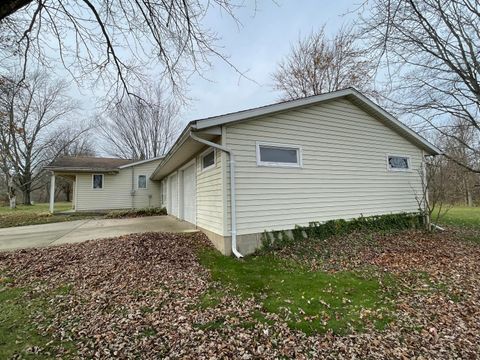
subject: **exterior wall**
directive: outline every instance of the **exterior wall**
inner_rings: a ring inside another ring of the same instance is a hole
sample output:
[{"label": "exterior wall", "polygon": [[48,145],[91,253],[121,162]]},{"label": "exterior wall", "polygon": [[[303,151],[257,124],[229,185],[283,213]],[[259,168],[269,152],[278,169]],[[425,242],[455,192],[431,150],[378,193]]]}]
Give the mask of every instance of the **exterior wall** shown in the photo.
[{"label": "exterior wall", "polygon": [[[92,174],[77,174],[76,189],[76,210],[81,211],[88,211],[118,209],[134,208],[155,207],[161,206],[161,189],[160,182],[149,180],[150,176],[158,165],[160,160],[157,160],[122,169],[116,174],[104,174],[103,189],[92,189]],[[147,175],[147,189],[137,189],[137,183],[138,175]],[[134,172],[134,179],[135,195],[132,200],[131,192],[132,188],[132,168]]]},{"label": "exterior wall", "polygon": [[[292,229],[296,224],[305,225],[312,221],[323,221],[339,218],[346,219],[388,213],[418,211],[418,205],[415,199],[415,191],[421,193],[421,180],[418,171],[421,167],[422,151],[394,131],[347,100],[335,100],[318,105],[234,124],[226,127],[226,145],[236,154],[237,228],[239,235],[257,234],[267,230],[281,230]],[[303,168],[259,167],[256,162],[256,141],[296,145],[302,146]],[[387,171],[387,154],[410,156],[411,168],[408,172]],[[225,183],[229,184],[228,173],[225,174]],[[227,210],[229,209],[229,196],[227,192]]]},{"label": "exterior wall", "polygon": [[220,234],[224,234],[223,223],[223,200],[222,167],[222,151],[215,150],[215,167],[207,170],[202,170],[201,157],[202,152],[196,156],[197,176],[196,183],[197,189],[196,202],[196,214],[197,226],[215,233]]},{"label": "exterior wall", "polygon": [[[196,223],[197,227],[211,233],[224,234],[223,189],[222,176],[223,172],[222,167],[222,152],[215,150],[215,166],[209,169],[202,170],[201,162],[203,152],[209,148],[205,147],[202,151],[194,155],[190,160],[178,167],[178,169],[187,164],[193,159],[195,159],[196,167]],[[181,170],[176,170],[166,176],[162,183],[165,183],[175,177],[171,176],[176,174],[176,186],[181,192],[181,186],[179,186],[179,181],[181,184]],[[176,196],[179,203],[177,209],[181,208],[182,195]],[[168,194],[170,187],[166,186],[167,192],[164,197],[171,200],[170,194]],[[171,209],[171,204],[166,204],[168,209]]]}]

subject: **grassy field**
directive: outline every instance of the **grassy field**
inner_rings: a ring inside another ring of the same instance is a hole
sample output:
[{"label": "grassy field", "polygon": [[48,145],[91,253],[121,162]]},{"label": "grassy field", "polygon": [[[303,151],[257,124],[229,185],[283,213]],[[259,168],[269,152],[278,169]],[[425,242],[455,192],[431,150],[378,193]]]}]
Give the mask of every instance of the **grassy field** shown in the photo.
[{"label": "grassy field", "polygon": [[439,222],[444,225],[451,226],[465,227],[472,228],[480,229],[480,207],[465,207],[455,206],[450,208],[446,214],[442,216]]},{"label": "grassy field", "polygon": [[[38,203],[40,204],[29,205],[20,205],[15,209],[11,209],[7,206],[0,207],[0,228],[28,225],[38,224],[59,222],[77,220],[95,217],[95,214],[84,213],[54,214],[49,213],[49,203]],[[71,203],[63,202],[55,203],[55,211],[58,212],[66,211],[71,209]]]}]

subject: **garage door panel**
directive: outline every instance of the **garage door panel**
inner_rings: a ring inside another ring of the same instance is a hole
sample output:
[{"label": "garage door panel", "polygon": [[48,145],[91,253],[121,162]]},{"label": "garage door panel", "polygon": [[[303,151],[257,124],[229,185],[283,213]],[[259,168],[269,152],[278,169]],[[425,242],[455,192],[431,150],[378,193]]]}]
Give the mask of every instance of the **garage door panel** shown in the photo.
[{"label": "garage door panel", "polygon": [[169,200],[170,214],[175,215],[173,216],[178,216],[178,188],[177,175],[174,175],[169,178]]},{"label": "garage door panel", "polygon": [[194,164],[186,168],[183,172],[183,219],[193,224],[197,223],[196,222],[196,182],[195,171],[196,169]]}]

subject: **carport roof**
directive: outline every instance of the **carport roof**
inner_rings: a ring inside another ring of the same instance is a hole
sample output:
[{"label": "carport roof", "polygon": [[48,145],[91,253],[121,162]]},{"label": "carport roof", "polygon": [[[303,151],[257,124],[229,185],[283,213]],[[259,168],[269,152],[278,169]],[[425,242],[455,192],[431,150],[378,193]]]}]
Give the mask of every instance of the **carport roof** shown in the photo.
[{"label": "carport roof", "polygon": [[45,170],[57,171],[80,172],[116,172],[122,166],[134,163],[134,161],[130,159],[111,158],[101,157],[80,156],[76,157],[64,156],[55,160],[47,166],[46,165]]}]

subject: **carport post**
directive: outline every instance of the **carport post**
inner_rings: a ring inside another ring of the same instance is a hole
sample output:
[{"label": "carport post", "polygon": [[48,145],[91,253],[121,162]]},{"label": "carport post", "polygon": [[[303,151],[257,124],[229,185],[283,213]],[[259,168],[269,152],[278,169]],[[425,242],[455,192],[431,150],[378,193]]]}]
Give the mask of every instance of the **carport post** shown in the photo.
[{"label": "carport post", "polygon": [[50,213],[53,213],[54,211],[54,207],[55,189],[55,173],[53,172],[51,172],[51,176],[50,191],[50,198],[49,209]]}]

